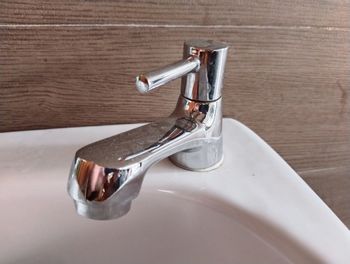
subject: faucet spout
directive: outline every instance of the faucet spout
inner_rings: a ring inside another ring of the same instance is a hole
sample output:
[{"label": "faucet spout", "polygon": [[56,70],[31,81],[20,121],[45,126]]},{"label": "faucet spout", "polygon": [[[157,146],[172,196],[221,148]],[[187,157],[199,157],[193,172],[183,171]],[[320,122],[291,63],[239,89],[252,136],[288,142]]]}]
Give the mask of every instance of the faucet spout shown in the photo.
[{"label": "faucet spout", "polygon": [[183,97],[180,97],[177,110],[169,117],[159,121],[151,123],[109,138],[88,145],[77,151],[72,167],[67,191],[74,200],[78,213],[84,216],[95,219],[107,219],[120,217],[129,211],[131,202],[139,193],[145,173],[154,164],[168,157],[176,164],[187,169],[196,170],[207,170],[217,166],[221,163],[222,159],[221,117],[221,101],[202,103],[196,103]]}]

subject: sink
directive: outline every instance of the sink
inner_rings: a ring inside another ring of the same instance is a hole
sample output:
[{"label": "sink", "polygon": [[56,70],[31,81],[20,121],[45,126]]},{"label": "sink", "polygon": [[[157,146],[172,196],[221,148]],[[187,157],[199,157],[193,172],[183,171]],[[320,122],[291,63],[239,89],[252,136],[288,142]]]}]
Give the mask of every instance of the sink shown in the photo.
[{"label": "sink", "polygon": [[21,263],[33,264],[48,263],[58,264],[65,263],[177,263],[241,263],[350,263],[350,232],[336,216],[281,157],[249,128],[232,119],[224,119],[223,128],[225,161],[218,169],[208,172],[193,172],[180,169],[165,159],[150,169],[146,176],[139,196],[133,203],[129,213],[118,220],[101,221],[91,220],[78,216],[66,191],[67,177],[75,151],[88,143],[134,128],[139,125],[118,125],[0,133],[0,199],[2,210],[0,221],[1,230],[0,264]]}]

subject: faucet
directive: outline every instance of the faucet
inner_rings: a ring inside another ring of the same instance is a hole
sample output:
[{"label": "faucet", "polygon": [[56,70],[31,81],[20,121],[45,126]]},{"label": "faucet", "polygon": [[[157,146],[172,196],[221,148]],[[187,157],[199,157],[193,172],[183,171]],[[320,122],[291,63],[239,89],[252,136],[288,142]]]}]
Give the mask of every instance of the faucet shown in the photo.
[{"label": "faucet", "polygon": [[68,182],[68,193],[74,201],[77,213],[86,217],[100,220],[117,218],[126,214],[130,209],[132,200],[139,194],[143,179],[148,169],[154,164],[168,157],[176,165],[186,170],[199,171],[207,171],[219,167],[223,161],[222,114],[222,101],[221,97],[228,46],[224,43],[207,40],[192,40],[184,43],[183,60],[174,63],[154,71],[139,75],[136,79],[136,87],[142,93],[146,93],[182,76],[181,93],[174,111],[169,117],[151,123],[88,145],[78,150],[73,161]]}]

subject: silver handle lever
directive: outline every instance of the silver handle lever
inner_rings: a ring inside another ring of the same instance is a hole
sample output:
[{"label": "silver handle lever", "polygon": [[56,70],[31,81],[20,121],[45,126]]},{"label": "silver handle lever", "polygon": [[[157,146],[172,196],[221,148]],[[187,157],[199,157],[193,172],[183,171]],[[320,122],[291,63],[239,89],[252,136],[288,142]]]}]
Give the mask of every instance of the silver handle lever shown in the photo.
[{"label": "silver handle lever", "polygon": [[136,88],[142,93],[146,93],[169,82],[182,76],[181,91],[181,95],[190,100],[204,102],[210,102],[215,101],[221,98],[225,65],[226,61],[228,46],[227,44],[219,42],[207,40],[191,40],[184,43],[183,60],[174,63],[154,71],[144,74],[139,75],[136,79]]},{"label": "silver handle lever", "polygon": [[142,74],[136,77],[136,86],[139,92],[146,93],[167,83],[194,71],[194,72],[198,70],[200,65],[200,61],[196,56],[191,56],[186,59],[182,60],[145,74]]}]

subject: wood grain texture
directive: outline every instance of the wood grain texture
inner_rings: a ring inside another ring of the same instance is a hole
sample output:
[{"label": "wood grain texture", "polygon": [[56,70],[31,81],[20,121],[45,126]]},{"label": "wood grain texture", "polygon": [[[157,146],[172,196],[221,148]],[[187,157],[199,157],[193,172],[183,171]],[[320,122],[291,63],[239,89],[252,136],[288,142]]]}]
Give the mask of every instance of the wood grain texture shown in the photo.
[{"label": "wood grain texture", "polygon": [[350,213],[349,215],[350,207],[350,191],[349,193],[350,187],[350,166],[348,165],[341,167],[337,167],[327,168],[316,170],[312,170],[300,171],[299,173],[303,178],[334,212],[349,228],[350,226]]},{"label": "wood grain texture", "polygon": [[348,99],[350,80],[348,72],[350,61],[350,31],[333,31],[316,29],[287,31],[275,29],[221,29],[211,33],[205,30],[187,29],[134,28],[130,29],[110,27],[101,29],[78,27],[74,28],[12,29],[1,29],[1,50],[0,109],[2,116],[0,126],[2,131],[69,126],[148,121],[170,114],[179,93],[179,80],[149,95],[139,95],[134,87],[134,77],[137,73],[157,67],[181,58],[183,40],[194,37],[213,38],[226,41],[231,45],[225,78],[224,99],[224,115],[239,119],[259,133],[298,169],[316,169],[345,164],[350,159],[349,138],[350,132]]},{"label": "wood grain texture", "polygon": [[49,0],[24,0],[20,1],[0,0],[0,23],[29,23],[37,24],[90,23],[153,24],[162,25],[166,24],[177,25],[254,25],[297,26],[350,27],[350,0],[319,1],[311,0],[288,0],[284,1],[272,0],[252,1],[230,0],[218,0],[214,1],[202,0],[170,0],[166,1],[162,0],[149,1],[143,0],[129,0],[113,1],[109,0],[99,1],[92,0],[88,1],[74,0],[53,1]]}]

